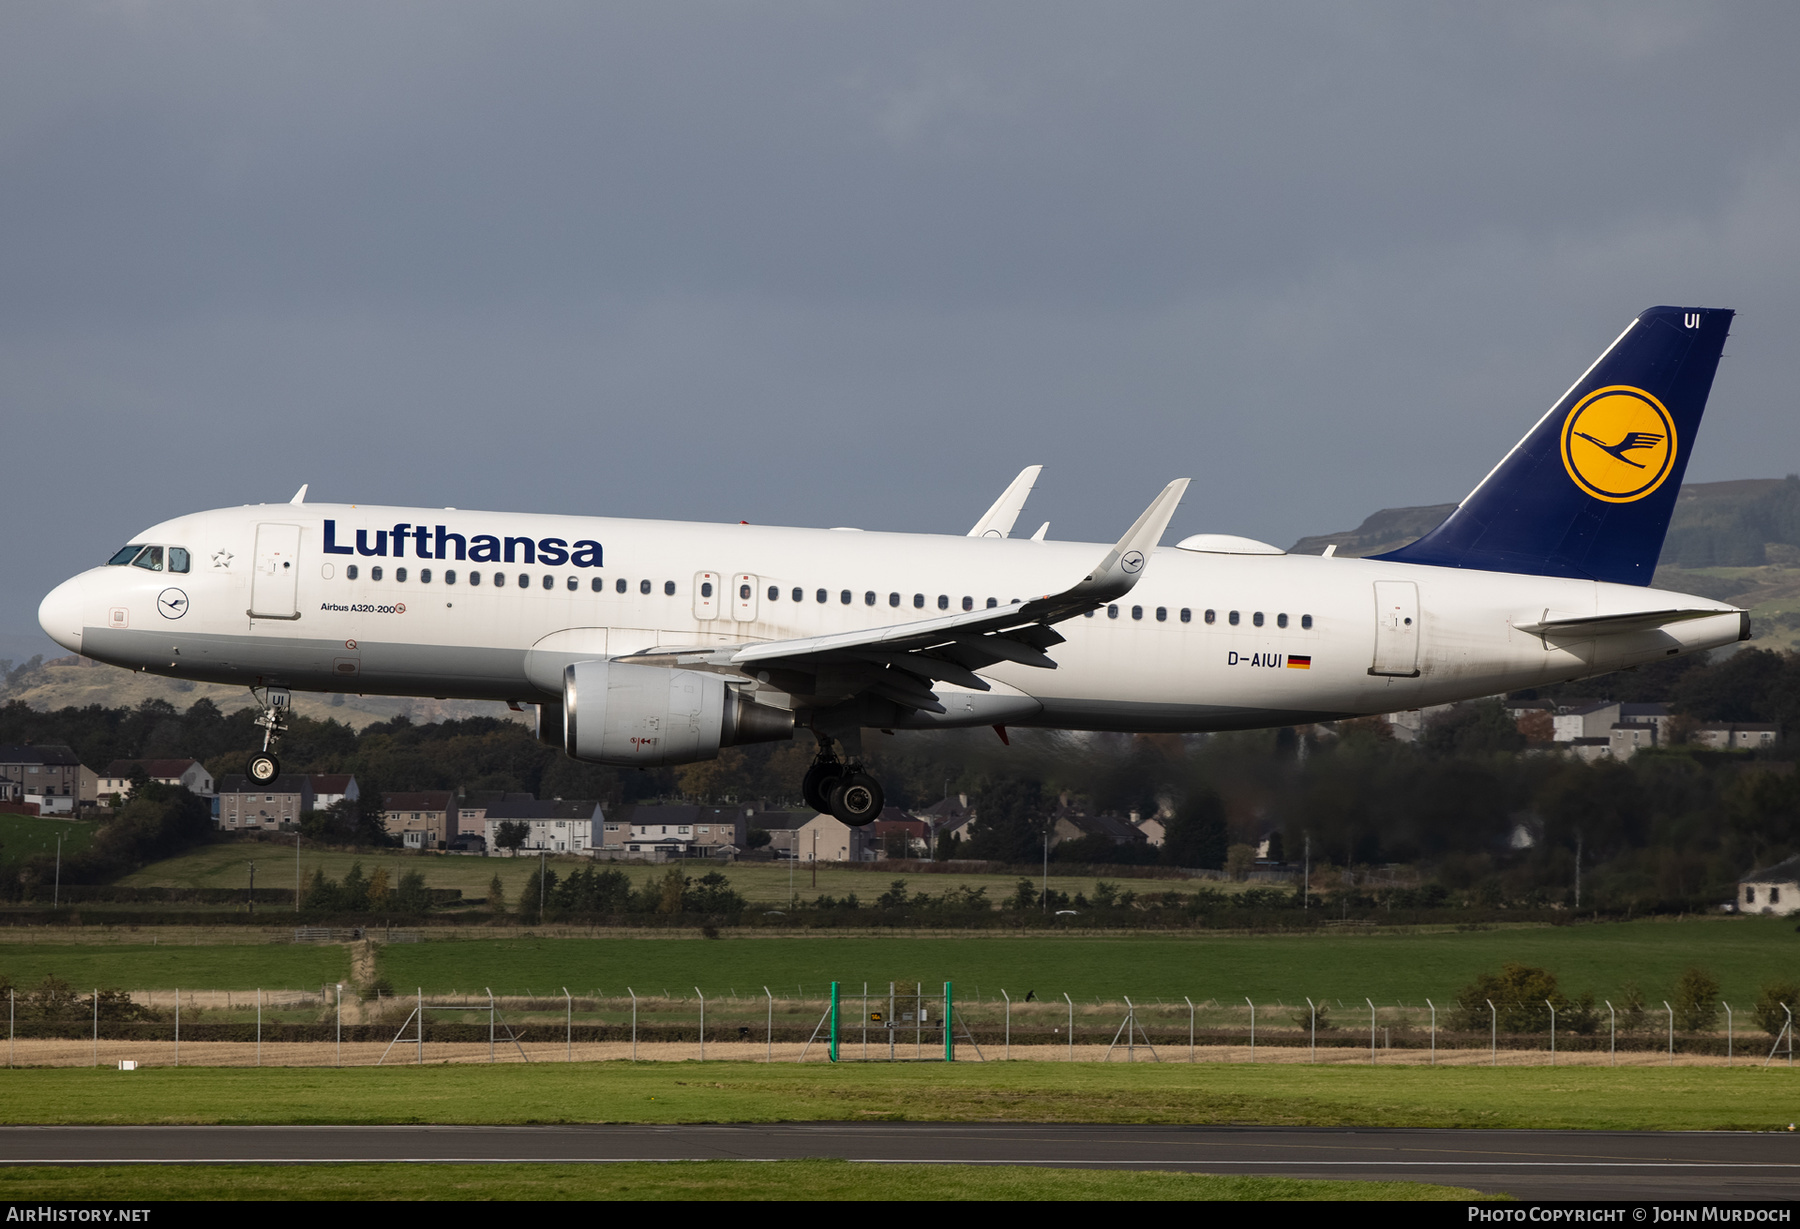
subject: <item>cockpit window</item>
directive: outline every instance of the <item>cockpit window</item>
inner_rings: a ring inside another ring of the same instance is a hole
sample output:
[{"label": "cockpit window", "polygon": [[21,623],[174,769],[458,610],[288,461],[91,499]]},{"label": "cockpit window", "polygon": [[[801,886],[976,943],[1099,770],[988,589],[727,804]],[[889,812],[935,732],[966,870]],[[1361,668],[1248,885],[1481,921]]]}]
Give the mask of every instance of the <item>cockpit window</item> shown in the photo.
[{"label": "cockpit window", "polygon": [[134,566],[154,571],[162,571],[163,563],[163,547],[153,545],[145,547],[132,562]]},{"label": "cockpit window", "polygon": [[108,562],[108,566],[121,566],[129,564],[143,548],[140,544],[133,544],[120,549]]},{"label": "cockpit window", "polygon": [[189,572],[189,553],[185,548],[175,547],[169,547],[167,563],[169,572],[184,573]]}]

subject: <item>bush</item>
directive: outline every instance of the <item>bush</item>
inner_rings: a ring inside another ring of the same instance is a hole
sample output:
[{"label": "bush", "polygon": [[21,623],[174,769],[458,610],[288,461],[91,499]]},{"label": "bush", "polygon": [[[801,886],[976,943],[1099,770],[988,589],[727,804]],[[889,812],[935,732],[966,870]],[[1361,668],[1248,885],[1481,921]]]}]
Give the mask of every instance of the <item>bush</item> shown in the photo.
[{"label": "bush", "polygon": [[1711,1030],[1716,1023],[1720,1010],[1720,987],[1718,981],[1705,968],[1689,967],[1681,975],[1676,985],[1672,1003],[1677,1027],[1686,1032],[1699,1032]]},{"label": "bush", "polygon": [[1800,1011],[1800,984],[1792,981],[1777,981],[1763,985],[1751,1012],[1759,1025],[1770,1037],[1778,1037],[1790,1020],[1790,1012]]},{"label": "bush", "polygon": [[[1581,1017],[1581,1004],[1570,1000],[1560,991],[1555,975],[1544,969],[1508,961],[1498,974],[1482,974],[1458,993],[1453,1016],[1454,1026],[1468,1031],[1483,1031],[1495,1026],[1508,1033],[1546,1032],[1550,1029],[1552,1005],[1559,1017],[1572,1011],[1578,1022]],[[1591,1011],[1592,995],[1585,997]]]}]

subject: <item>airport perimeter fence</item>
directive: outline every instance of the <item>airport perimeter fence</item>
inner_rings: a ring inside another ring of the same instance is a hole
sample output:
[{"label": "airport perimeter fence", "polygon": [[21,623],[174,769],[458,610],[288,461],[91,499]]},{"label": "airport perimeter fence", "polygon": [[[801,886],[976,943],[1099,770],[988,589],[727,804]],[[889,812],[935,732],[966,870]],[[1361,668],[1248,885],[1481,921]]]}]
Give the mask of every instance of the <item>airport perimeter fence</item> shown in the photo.
[{"label": "airport perimeter fence", "polygon": [[1512,1065],[1793,1064],[1794,1030],[1790,1011],[1773,1034],[1728,1003],[1720,1003],[1723,1029],[1681,1030],[1672,1006],[1576,1015],[1544,1003],[1549,1029],[1503,1032],[1503,1013],[1526,1005],[1485,1003],[1488,1027],[1470,1029],[1469,1009],[1427,999],[1417,1004],[1313,998],[1267,1001],[1120,996],[1115,999],[997,992],[945,983],[883,981],[794,987],[788,994],[767,986],[685,994],[667,987],[495,994],[492,990],[363,998],[341,985],[305,990],[94,992],[54,1014],[24,1011],[18,993],[8,995],[7,1065],[177,1065],[198,1065],[372,1065],[455,1061],[730,1060],[745,1061],[1046,1061]]}]

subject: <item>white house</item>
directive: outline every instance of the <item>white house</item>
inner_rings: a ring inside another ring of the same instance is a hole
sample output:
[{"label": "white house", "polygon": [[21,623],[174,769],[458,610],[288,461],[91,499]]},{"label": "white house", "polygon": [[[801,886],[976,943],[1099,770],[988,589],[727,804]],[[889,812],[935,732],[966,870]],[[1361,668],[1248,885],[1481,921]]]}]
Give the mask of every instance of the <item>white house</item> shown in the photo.
[{"label": "white house", "polygon": [[1785,916],[1800,911],[1800,857],[1793,857],[1769,867],[1753,871],[1739,880],[1737,908],[1742,912]]}]

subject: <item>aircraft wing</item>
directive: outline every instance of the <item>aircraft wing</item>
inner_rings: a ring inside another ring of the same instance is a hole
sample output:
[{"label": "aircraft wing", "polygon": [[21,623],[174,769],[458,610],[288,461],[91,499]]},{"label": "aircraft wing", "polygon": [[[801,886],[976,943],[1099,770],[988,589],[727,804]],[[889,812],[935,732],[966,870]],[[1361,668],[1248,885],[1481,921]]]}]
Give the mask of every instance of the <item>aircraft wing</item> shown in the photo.
[{"label": "aircraft wing", "polygon": [[1004,538],[1009,536],[1026,501],[1033,489],[1043,466],[1033,465],[1025,468],[1020,473],[966,536]]},{"label": "aircraft wing", "polygon": [[816,683],[797,685],[806,694],[843,700],[868,690],[910,708],[944,712],[928,683],[939,680],[977,691],[991,690],[975,671],[1005,661],[1054,670],[1056,663],[1044,651],[1065,640],[1050,625],[1083,614],[1130,593],[1180,501],[1190,480],[1181,479],[1169,484],[1090,573],[1061,592],[955,615],[814,637],[739,645],[656,649],[617,660],[647,664],[706,665],[751,674],[780,672],[812,677]]}]

